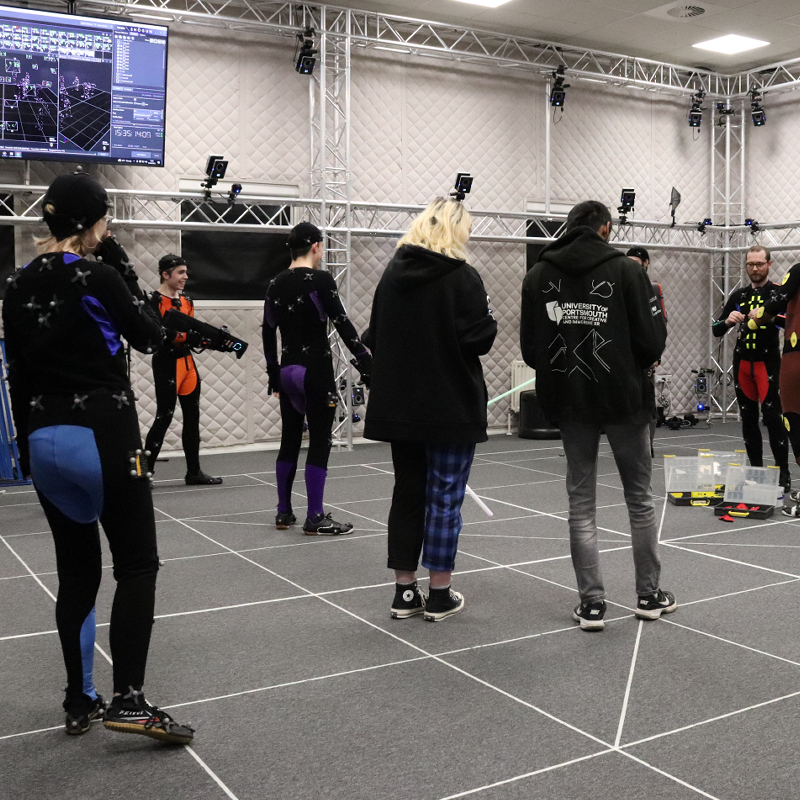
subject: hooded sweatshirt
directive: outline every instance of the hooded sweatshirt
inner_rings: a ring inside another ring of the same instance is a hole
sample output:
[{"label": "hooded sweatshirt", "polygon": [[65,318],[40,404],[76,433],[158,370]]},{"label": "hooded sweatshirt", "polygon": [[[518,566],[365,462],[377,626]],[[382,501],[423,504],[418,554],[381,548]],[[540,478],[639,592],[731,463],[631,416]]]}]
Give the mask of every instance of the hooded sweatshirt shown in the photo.
[{"label": "hooded sweatshirt", "polygon": [[483,283],[477,271],[465,262],[417,246],[403,245],[397,251],[381,277],[373,299],[371,318],[365,339],[373,354],[374,362],[364,433],[365,437],[378,440],[447,443],[475,443],[487,440],[487,396],[480,356],[486,354],[492,346],[497,330]]},{"label": "hooded sweatshirt", "polygon": [[521,316],[521,347],[523,360],[536,371],[536,391],[542,409],[549,420],[588,423],[645,423],[654,416],[653,389],[645,371],[661,357],[666,341],[666,326],[650,281],[641,266],[615,249],[587,226],[573,229],[544,249],[523,281]]}]

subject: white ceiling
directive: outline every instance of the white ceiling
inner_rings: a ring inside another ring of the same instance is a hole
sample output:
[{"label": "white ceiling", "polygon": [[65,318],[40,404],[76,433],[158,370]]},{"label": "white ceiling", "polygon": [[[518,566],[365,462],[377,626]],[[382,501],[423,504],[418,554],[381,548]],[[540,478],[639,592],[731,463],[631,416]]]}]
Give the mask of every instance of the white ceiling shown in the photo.
[{"label": "white ceiling", "polygon": [[[702,67],[728,72],[800,57],[800,0],[686,0],[685,4],[659,0],[513,0],[493,10],[455,0],[333,0],[334,4],[427,20],[438,21],[612,52],[640,56],[685,66]],[[692,44],[734,33],[771,42],[769,46],[736,55],[724,55],[696,49]],[[705,14],[691,20],[673,19],[665,15],[665,9],[673,5],[697,5],[706,8]]]}]

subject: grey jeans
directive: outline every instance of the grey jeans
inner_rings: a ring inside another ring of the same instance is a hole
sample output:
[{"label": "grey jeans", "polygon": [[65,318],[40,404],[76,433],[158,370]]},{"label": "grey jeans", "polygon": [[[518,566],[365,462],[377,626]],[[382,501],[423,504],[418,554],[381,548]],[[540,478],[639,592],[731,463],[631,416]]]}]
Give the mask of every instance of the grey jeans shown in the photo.
[{"label": "grey jeans", "polygon": [[[599,560],[596,520],[596,498],[598,454],[601,425],[561,422],[560,426],[567,463],[566,486],[569,498],[569,525],[571,553],[581,602],[593,602],[606,598]],[[649,424],[607,424],[603,425],[621,478],[630,522],[637,595],[645,595],[658,591],[661,567],[658,555],[657,530],[651,486],[652,460],[649,450]]]}]

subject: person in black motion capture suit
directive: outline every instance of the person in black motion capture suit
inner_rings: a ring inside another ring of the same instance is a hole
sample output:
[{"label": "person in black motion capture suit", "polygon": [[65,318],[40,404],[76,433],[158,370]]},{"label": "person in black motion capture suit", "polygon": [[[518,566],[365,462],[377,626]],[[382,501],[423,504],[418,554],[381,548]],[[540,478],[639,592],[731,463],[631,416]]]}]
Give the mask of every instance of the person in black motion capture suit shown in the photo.
[{"label": "person in black motion capture suit", "polygon": [[780,469],[780,482],[785,492],[789,492],[791,483],[788,464],[789,456],[787,433],[783,422],[779,386],[781,356],[777,325],[773,322],[760,324],[756,330],[752,330],[746,325],[748,317],[754,316],[757,308],[763,306],[779,286],[768,279],[772,262],[769,250],[756,244],[746,254],[746,268],[751,284],[735,291],[727,301],[719,317],[711,326],[715,337],[723,336],[736,325],[740,326],[733,357],[734,385],[741,414],[743,438],[750,464],[759,467],[763,466],[763,443],[759,423],[759,404],[768,431],[771,450],[776,464]]},{"label": "person in black motion capture suit", "polygon": [[[186,485],[220,485],[224,479],[208,475],[201,470],[199,458],[200,436],[200,399],[201,383],[192,354],[192,347],[200,347],[203,343],[202,335],[194,331],[184,333],[167,329],[165,342],[153,355],[152,364],[157,405],[156,417],[145,441],[145,447],[149,454],[149,471],[153,472],[164,438],[173,418],[176,400],[180,401],[183,414],[182,442],[187,468],[185,479]],[[172,308],[194,317],[194,303],[183,292],[188,275],[186,261],[180,256],[168,253],[159,260],[160,287],[151,294],[150,305],[162,317]]]},{"label": "person in black motion capture suit", "polygon": [[[329,319],[355,358],[354,363],[368,387],[373,358],[360,340],[342,305],[334,279],[330,273],[318,268],[323,256],[322,233],[312,223],[304,222],[292,228],[287,243],[292,255],[292,265],[270,282],[264,306],[263,339],[270,392],[280,399],[282,426],[281,444],[276,464],[278,495],[276,529],[285,530],[296,522],[291,500],[292,490],[303,433],[304,418],[308,424],[309,444],[305,473],[308,508],[303,530],[308,535],[340,535],[352,532],[353,524],[337,522],[324,513],[323,500],[331,442],[331,432],[336,409],[336,390],[327,325]],[[277,329],[281,334],[281,358],[279,364],[277,350]]]},{"label": "person in black motion capture suit", "polygon": [[[136,349],[148,353],[160,345],[164,333],[151,310],[124,249],[106,233],[107,194],[89,175],[79,173],[57,176],[42,200],[44,219],[53,235],[36,241],[40,255],[9,277],[3,308],[12,408],[23,473],[31,477],[54,538],[59,586],[55,614],[68,680],[64,705],[67,734],[85,734],[93,720],[103,718],[107,729],[141,734],[170,743],[191,743],[194,731],[146,701],[142,689],[153,620],[156,578],[159,566],[153,505],[143,455],[134,396],[129,382],[122,337]],[[108,707],[94,685],[95,602],[102,570],[98,519],[110,544],[116,585],[109,634],[113,666],[113,697]],[[93,250],[97,261],[84,259]]]}]

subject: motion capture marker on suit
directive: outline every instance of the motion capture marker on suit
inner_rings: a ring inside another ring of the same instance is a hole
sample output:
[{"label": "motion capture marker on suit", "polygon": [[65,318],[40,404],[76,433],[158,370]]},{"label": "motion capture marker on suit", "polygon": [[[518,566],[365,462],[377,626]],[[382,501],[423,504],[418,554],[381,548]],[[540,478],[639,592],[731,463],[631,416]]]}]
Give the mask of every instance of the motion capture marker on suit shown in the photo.
[{"label": "motion capture marker on suit", "polygon": [[54,294],[52,299],[49,303],[49,307],[52,309],[54,313],[59,313],[60,308],[64,303],[64,301],[58,299],[56,294]]},{"label": "motion capture marker on suit", "polygon": [[117,401],[117,408],[120,409],[124,406],[130,406],[129,400],[127,396],[123,391],[118,395],[112,394],[112,398]]},{"label": "motion capture marker on suit", "polygon": [[[313,281],[313,273],[309,273],[304,276],[303,280],[306,281]],[[271,284],[274,283],[274,278],[271,283]]]},{"label": "motion capture marker on suit", "polygon": [[87,286],[86,278],[91,274],[91,270],[81,271],[79,267],[75,267],[75,275],[70,282],[74,283],[79,281],[83,286]]},{"label": "motion capture marker on suit", "polygon": [[43,395],[33,397],[30,401],[29,404],[33,410],[44,410],[41,402]]},{"label": "motion capture marker on suit", "polygon": [[133,298],[133,303],[135,307],[136,305],[137,310],[140,315],[143,313],[143,306],[145,305],[145,301],[137,298]]},{"label": "motion capture marker on suit", "polygon": [[19,269],[6,278],[6,282],[12,288],[17,288],[16,284],[21,274],[21,270]]},{"label": "motion capture marker on suit", "polygon": [[42,307],[40,305],[36,304],[34,295],[32,296],[29,302],[22,306],[29,311],[34,313]]},{"label": "motion capture marker on suit", "polygon": [[88,398],[88,394],[82,396],[75,393],[73,400],[73,410],[77,410],[78,408],[83,411],[86,411],[85,402]]},{"label": "motion capture marker on suit", "polygon": [[52,327],[49,321],[50,315],[51,317],[51,312],[47,312],[39,315],[38,319],[38,323],[39,327],[45,327],[50,328]]},{"label": "motion capture marker on suit", "polygon": [[52,257],[47,257],[42,259],[42,261],[39,267],[39,273],[45,270],[52,271],[53,268],[52,263]]}]

